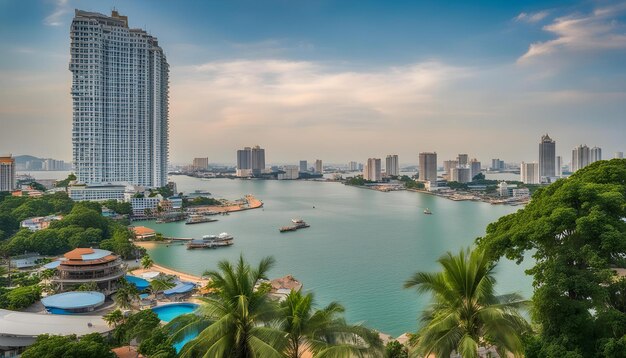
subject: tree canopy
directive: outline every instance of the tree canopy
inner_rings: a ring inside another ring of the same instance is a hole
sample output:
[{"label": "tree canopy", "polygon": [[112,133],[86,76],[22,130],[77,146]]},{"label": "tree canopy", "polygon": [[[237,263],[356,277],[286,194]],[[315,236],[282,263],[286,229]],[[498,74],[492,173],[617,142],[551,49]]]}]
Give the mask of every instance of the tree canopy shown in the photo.
[{"label": "tree canopy", "polygon": [[65,336],[43,335],[39,336],[33,345],[29,346],[22,354],[22,358],[56,358],[60,357],[67,358],[82,358],[86,357],[95,358],[115,358],[116,356],[105,343],[103,337],[97,333],[93,333],[83,337],[79,340],[75,335]]},{"label": "tree canopy", "polygon": [[596,162],[578,171],[572,175],[536,192],[527,206],[515,213],[503,217],[488,226],[486,235],[478,240],[479,246],[487,250],[494,260],[504,257],[522,262],[526,255],[532,255],[536,264],[526,272],[534,277],[533,320],[541,327],[541,337],[527,348],[526,357],[586,357],[608,351],[624,343],[626,334],[625,279],[617,277],[614,268],[625,268],[626,245],[626,159],[614,159]]}]

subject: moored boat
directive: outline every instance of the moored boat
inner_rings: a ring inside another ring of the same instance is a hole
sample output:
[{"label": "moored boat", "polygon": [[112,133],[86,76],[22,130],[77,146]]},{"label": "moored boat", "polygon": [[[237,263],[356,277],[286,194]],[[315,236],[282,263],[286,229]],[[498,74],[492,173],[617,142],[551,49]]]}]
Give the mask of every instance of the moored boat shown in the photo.
[{"label": "moored boat", "polygon": [[300,219],[292,219],[293,225],[281,227],[278,231],[283,232],[295,231],[299,229],[311,227],[304,220]]},{"label": "moored boat", "polygon": [[195,224],[209,222],[214,222],[219,220],[215,219],[209,217],[205,215],[190,215],[187,219],[185,224]]},{"label": "moored boat", "polygon": [[214,248],[228,246],[233,245],[233,236],[226,233],[222,233],[218,235],[205,235],[200,239],[193,239],[187,243],[187,249],[208,248]]},{"label": "moored boat", "polygon": [[424,214],[431,215],[432,213],[427,207],[423,212]]}]

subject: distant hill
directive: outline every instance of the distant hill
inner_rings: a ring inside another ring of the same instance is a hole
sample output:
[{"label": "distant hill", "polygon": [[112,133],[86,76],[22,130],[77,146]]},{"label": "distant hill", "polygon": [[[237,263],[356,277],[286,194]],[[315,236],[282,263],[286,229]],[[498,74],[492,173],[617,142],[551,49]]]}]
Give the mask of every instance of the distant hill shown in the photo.
[{"label": "distant hill", "polygon": [[43,161],[43,159],[34,156],[28,155],[18,155],[20,156],[15,156],[14,159],[16,164],[25,164],[30,161]]}]

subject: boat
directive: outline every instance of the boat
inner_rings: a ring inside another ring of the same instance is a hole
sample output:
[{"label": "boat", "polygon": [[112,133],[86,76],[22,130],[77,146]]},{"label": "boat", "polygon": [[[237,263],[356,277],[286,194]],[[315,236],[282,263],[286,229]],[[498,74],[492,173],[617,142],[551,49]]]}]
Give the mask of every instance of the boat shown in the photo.
[{"label": "boat", "polygon": [[209,217],[205,215],[190,215],[187,219],[185,224],[189,225],[190,224],[194,224],[219,221],[215,219]]},{"label": "boat", "polygon": [[423,212],[424,214],[431,215],[432,213],[427,207]]},{"label": "boat", "polygon": [[218,235],[205,235],[200,239],[193,239],[187,243],[187,249],[209,248],[213,248],[229,246],[233,245],[233,236],[226,233],[222,233]]},{"label": "boat", "polygon": [[281,227],[278,231],[283,232],[295,231],[299,229],[311,227],[304,220],[300,219],[292,219],[292,221],[293,225]]}]

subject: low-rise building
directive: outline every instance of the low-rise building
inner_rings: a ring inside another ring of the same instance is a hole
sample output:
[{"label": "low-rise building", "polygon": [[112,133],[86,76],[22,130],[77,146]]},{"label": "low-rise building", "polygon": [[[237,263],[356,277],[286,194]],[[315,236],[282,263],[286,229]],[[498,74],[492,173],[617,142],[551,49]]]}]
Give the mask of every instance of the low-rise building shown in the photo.
[{"label": "low-rise building", "polygon": [[292,165],[294,166],[287,166],[283,167],[282,172],[285,172],[283,173],[279,172],[278,176],[277,174],[277,179],[282,180],[294,180],[299,178],[299,173],[300,171],[298,166]]},{"label": "low-rise building", "polygon": [[124,201],[127,184],[96,184],[84,185],[76,184],[68,187],[69,197],[75,201],[102,201],[113,200]]},{"label": "low-rise building", "polygon": [[512,189],[512,196],[515,198],[525,198],[530,197],[530,192],[528,188],[514,188],[516,189]]},{"label": "low-rise building", "polygon": [[37,217],[31,218],[24,220],[20,223],[20,227],[27,228],[31,231],[36,231],[48,228],[52,221],[56,221],[60,220],[64,217],[60,215],[50,215],[43,217]]},{"label": "low-rise building", "polygon": [[132,211],[133,217],[141,217],[150,216],[154,215],[157,211],[160,203],[163,199],[161,195],[157,195],[153,197],[148,197],[144,195],[137,197],[131,197],[130,202],[132,207]]},{"label": "low-rise building", "polygon": [[148,239],[156,236],[156,231],[147,227],[143,226],[135,226],[137,227],[132,227],[131,229],[135,235],[135,239],[140,240]]},{"label": "low-rise building", "polygon": [[21,269],[33,267],[39,264],[44,257],[36,253],[28,253],[23,255],[13,256],[10,259],[10,267],[13,268]]}]

